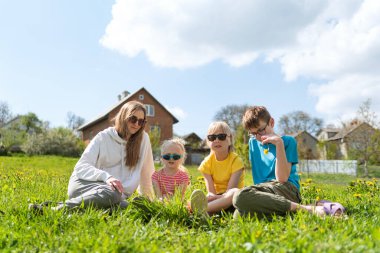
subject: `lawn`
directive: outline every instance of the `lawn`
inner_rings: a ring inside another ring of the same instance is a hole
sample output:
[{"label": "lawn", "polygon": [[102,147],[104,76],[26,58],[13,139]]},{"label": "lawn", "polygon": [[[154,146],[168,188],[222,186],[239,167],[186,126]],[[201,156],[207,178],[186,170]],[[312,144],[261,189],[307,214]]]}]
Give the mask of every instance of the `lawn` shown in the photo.
[{"label": "lawn", "polygon": [[[347,207],[349,213],[344,218],[318,217],[305,213],[299,213],[282,217],[273,217],[271,221],[252,218],[233,220],[231,215],[220,215],[205,221],[196,216],[189,215],[178,197],[165,205],[155,202],[149,205],[149,212],[145,213],[131,206],[124,210],[120,210],[110,213],[90,208],[73,212],[55,212],[47,210],[43,215],[35,214],[27,210],[27,204],[49,200],[56,202],[65,200],[68,181],[77,159],[43,156],[45,157],[0,157],[0,252],[7,252],[380,252],[380,205],[379,184],[376,179],[362,179],[349,176],[335,175],[301,175],[302,183],[302,194],[304,203],[313,203],[318,199],[329,199],[339,201]],[[188,198],[193,189],[205,187],[195,167],[188,167],[193,182],[186,194]],[[248,170],[246,176],[246,184],[251,184],[252,178]]]}]

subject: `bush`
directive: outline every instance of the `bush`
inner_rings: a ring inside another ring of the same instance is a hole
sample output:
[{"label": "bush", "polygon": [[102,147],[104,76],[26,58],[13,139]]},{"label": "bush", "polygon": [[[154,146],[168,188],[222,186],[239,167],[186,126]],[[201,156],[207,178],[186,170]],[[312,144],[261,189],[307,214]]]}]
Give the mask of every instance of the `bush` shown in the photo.
[{"label": "bush", "polygon": [[33,134],[29,136],[27,140],[22,147],[26,154],[31,155],[57,155],[71,157],[76,157],[80,156],[84,149],[84,145],[82,141],[77,137],[73,133],[70,129],[59,127],[61,128],[54,128],[50,130],[45,131],[39,134]]}]

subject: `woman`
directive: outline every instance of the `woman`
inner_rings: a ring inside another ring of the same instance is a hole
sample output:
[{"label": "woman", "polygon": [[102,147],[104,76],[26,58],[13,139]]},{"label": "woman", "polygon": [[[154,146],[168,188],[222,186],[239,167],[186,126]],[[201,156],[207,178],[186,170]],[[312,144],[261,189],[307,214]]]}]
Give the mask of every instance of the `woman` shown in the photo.
[{"label": "woman", "polygon": [[[81,205],[102,208],[106,208],[117,205],[124,209],[127,205],[126,199],[139,187],[139,192],[149,198],[153,197],[153,189],[151,179],[154,170],[154,166],[151,146],[148,134],[143,130],[146,122],[146,110],[144,105],[136,101],[132,101],[123,105],[115,118],[115,126],[106,129],[98,133],[91,141],[78,161],[70,178],[68,189],[68,193],[69,199],[64,203],[59,204],[57,207],[52,207],[53,210],[58,210],[65,207],[70,208],[76,207]],[[30,209],[37,209],[41,210],[41,205],[31,205]]]}]

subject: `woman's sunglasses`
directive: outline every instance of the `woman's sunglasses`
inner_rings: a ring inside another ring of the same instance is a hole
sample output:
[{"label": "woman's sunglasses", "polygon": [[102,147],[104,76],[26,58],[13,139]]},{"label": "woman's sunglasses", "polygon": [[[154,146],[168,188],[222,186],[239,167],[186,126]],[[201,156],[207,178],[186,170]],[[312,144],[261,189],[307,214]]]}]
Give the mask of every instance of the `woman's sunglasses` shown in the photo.
[{"label": "woman's sunglasses", "polygon": [[182,155],[174,153],[175,154],[165,154],[161,156],[164,160],[168,160],[172,159],[174,160],[178,160],[182,158]]},{"label": "woman's sunglasses", "polygon": [[207,139],[212,142],[216,140],[217,137],[220,141],[224,141],[226,139],[227,135],[228,134],[210,134],[212,135],[207,135]]},{"label": "woman's sunglasses", "polygon": [[133,115],[129,117],[128,120],[130,123],[135,124],[137,121],[138,123],[139,126],[143,126],[146,122],[146,120],[144,119],[140,119]]}]

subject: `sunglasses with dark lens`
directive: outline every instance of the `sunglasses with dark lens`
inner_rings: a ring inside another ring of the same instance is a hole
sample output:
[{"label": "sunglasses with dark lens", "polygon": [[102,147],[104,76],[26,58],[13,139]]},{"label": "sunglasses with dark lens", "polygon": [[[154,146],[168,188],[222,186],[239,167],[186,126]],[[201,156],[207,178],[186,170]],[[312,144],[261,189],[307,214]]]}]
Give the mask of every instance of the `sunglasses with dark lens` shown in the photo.
[{"label": "sunglasses with dark lens", "polygon": [[220,141],[224,141],[226,139],[227,135],[228,134],[210,134],[212,135],[207,135],[207,139],[212,142],[213,141],[217,140],[216,139],[217,137]]},{"label": "sunglasses with dark lens", "polygon": [[182,158],[182,155],[174,153],[175,154],[171,154],[170,153],[162,155],[162,157],[164,160],[168,160],[172,159],[174,160],[178,160]]},{"label": "sunglasses with dark lens", "polygon": [[139,126],[143,126],[146,122],[146,120],[144,119],[140,119],[137,117],[133,115],[129,117],[128,120],[130,123],[135,124],[137,122]]}]

